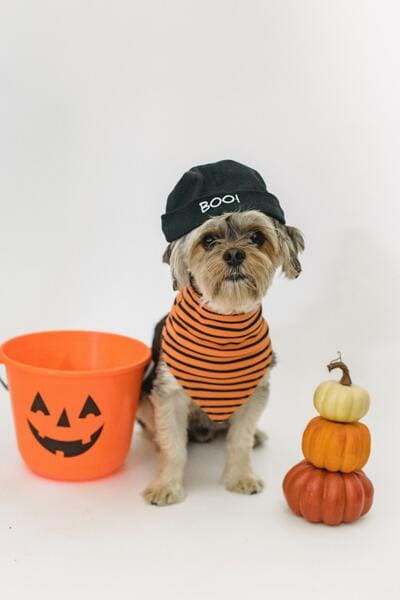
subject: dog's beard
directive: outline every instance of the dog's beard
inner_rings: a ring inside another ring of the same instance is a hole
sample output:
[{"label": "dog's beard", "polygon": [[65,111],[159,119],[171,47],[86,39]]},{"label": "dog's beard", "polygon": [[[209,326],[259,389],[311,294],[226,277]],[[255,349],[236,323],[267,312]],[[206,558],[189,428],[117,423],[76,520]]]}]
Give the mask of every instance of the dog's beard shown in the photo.
[{"label": "dog's beard", "polygon": [[253,309],[261,300],[266,293],[273,275],[266,264],[259,264],[265,261],[255,259],[251,260],[247,259],[245,264],[235,267],[229,267],[224,264],[220,257],[215,256],[193,265],[191,273],[195,284],[199,291],[211,306],[225,312],[246,312]]},{"label": "dog's beard", "polygon": [[[209,250],[205,250],[199,241],[207,235],[207,229],[215,231],[215,224],[211,223],[199,228],[197,235],[193,238],[191,248],[189,252],[189,268],[193,283],[210,306],[219,312],[227,313],[238,312],[246,312],[252,310],[259,304],[266,293],[272,281],[277,264],[274,249],[274,245],[269,238],[259,248],[249,241],[248,232],[252,226],[256,231],[265,226],[265,219],[263,215],[257,214],[252,223],[248,213],[245,218],[243,214],[237,213],[231,217],[234,221],[233,226],[231,221],[226,224],[227,217],[220,218],[219,242]],[[224,252],[233,247],[240,249],[245,252],[245,259],[240,265],[230,266],[223,260]],[[273,230],[268,234],[273,236]]]}]

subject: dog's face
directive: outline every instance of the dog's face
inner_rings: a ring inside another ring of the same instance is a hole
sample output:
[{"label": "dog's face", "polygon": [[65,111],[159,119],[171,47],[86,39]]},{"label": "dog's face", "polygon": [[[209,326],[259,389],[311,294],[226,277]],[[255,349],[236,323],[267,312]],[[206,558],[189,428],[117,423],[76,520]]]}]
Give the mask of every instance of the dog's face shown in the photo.
[{"label": "dog's face", "polygon": [[223,313],[244,312],[251,310],[262,300],[271,284],[275,272],[280,265],[284,273],[290,279],[296,278],[302,271],[297,254],[305,248],[302,234],[295,228],[286,226],[258,211],[252,210],[245,212],[235,212],[213,217],[169,246],[163,259],[170,264],[175,286],[180,289],[192,282],[213,309]]}]

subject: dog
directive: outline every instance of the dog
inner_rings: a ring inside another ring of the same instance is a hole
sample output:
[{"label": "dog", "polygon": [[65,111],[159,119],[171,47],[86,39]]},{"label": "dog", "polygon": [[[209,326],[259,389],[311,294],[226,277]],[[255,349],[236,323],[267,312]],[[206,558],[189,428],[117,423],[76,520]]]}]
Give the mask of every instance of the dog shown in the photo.
[{"label": "dog", "polygon": [[[263,443],[265,435],[257,429],[257,423],[267,403],[269,392],[269,373],[276,360],[271,348],[267,326],[261,315],[261,303],[271,286],[275,272],[280,268],[288,279],[296,279],[301,271],[299,253],[304,250],[304,239],[300,231],[283,223],[283,218],[270,208],[254,209],[254,193],[247,196],[241,188],[237,195],[239,207],[229,200],[236,194],[215,195],[213,179],[212,194],[207,200],[202,192],[190,207],[199,207],[188,232],[183,235],[176,231],[162,258],[170,266],[174,289],[178,290],[178,296],[170,315],[163,318],[156,326],[152,346],[153,364],[144,381],[137,419],[159,448],[159,472],[142,494],[148,503],[160,506],[181,502],[185,497],[183,481],[188,441],[208,442],[221,432],[226,432],[226,462],[222,478],[226,490],[246,494],[257,494],[263,490],[263,480],[252,471],[252,447]],[[245,347],[232,336],[244,321],[248,329],[244,331],[247,348],[255,332],[259,331],[253,369],[247,354],[235,354],[235,368],[229,374],[239,381],[240,368],[249,381],[249,371],[258,377],[248,397],[237,399],[233,393],[235,408],[221,408],[218,400],[203,398],[193,400],[195,392],[187,388],[203,389],[201,376],[194,382],[187,382],[187,372],[196,374],[199,360],[209,361],[215,370],[212,388],[216,395],[225,389],[225,375],[218,371],[225,362],[221,343],[230,348]],[[241,163],[222,161],[211,166],[222,181],[230,181],[233,169]],[[218,323],[215,330],[210,338],[194,326],[204,322],[208,325]],[[174,339],[174,326],[182,339],[184,361],[178,351],[179,338]],[[209,338],[212,350],[219,358],[211,360],[205,347]],[[218,407],[209,414],[203,407],[207,404]],[[186,313],[190,325],[180,320]],[[227,195],[229,202],[221,202]],[[208,188],[202,177],[202,186]]]}]

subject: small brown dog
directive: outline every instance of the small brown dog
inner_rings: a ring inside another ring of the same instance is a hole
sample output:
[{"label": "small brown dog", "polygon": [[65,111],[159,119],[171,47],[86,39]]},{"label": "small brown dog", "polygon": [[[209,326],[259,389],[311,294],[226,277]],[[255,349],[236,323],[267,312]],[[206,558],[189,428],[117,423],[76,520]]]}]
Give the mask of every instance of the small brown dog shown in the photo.
[{"label": "small brown dog", "polygon": [[222,480],[227,490],[251,495],[262,491],[264,482],[253,473],[251,461],[252,447],[263,441],[265,435],[257,430],[257,422],[267,403],[269,370],[274,362],[266,323],[261,315],[261,302],[270,287],[276,270],[280,267],[288,279],[297,278],[301,271],[298,255],[304,248],[303,236],[297,228],[286,226],[283,212],[276,197],[269,193],[261,176],[255,171],[234,161],[222,161],[217,163],[195,167],[185,174],[169,196],[163,226],[169,245],[163,258],[170,266],[175,289],[180,291],[170,314],[157,324],[153,344],[153,366],[144,383],[138,418],[160,449],[160,470],[143,494],[150,504],[165,505],[182,501],[184,497],[183,479],[187,453],[187,440],[210,441],[220,430],[227,430],[227,457]]}]

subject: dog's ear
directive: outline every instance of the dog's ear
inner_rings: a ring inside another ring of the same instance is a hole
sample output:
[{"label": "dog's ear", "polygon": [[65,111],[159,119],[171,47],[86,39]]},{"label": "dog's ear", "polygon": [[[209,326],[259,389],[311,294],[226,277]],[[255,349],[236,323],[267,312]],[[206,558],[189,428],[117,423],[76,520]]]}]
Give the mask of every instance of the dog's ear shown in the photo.
[{"label": "dog's ear", "polygon": [[172,251],[173,242],[171,243],[169,243],[164,252],[162,258],[162,262],[168,264],[170,264],[170,259]]},{"label": "dog's ear", "polygon": [[[173,249],[174,242],[170,243],[169,243],[164,252],[162,258],[162,262],[167,264],[170,265],[171,257],[171,256]],[[177,282],[175,278],[172,273],[172,280],[173,290],[175,291],[178,289]]]},{"label": "dog's ear", "polygon": [[173,290],[179,290],[188,285],[190,281],[189,273],[186,264],[184,249],[184,238],[180,238],[180,239],[169,244],[166,249],[163,255],[163,262],[169,264],[170,266],[173,283]]},{"label": "dog's ear", "polygon": [[299,253],[303,251],[305,247],[303,235],[297,228],[289,226],[284,226],[280,225],[279,229],[281,241],[282,261],[282,271],[288,279],[296,279],[300,274],[302,269],[298,257]]}]

